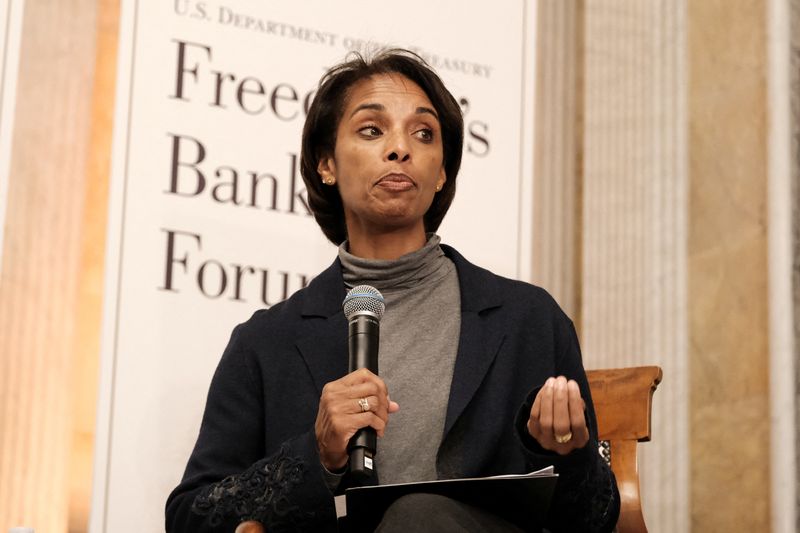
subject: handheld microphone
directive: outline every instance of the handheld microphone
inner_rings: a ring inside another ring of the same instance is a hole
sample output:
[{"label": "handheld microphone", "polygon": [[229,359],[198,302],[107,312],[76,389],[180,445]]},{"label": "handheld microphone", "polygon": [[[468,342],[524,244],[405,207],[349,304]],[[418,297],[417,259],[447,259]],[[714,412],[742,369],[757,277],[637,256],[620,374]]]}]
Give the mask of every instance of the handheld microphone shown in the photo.
[{"label": "handheld microphone", "polygon": [[[378,375],[379,324],[385,310],[384,298],[378,290],[368,285],[359,285],[349,291],[343,302],[344,313],[348,321],[349,373],[361,368],[365,368]],[[347,448],[350,458],[350,471],[353,476],[362,479],[369,477],[374,473],[373,459],[376,453],[376,443],[377,439],[375,429],[370,426],[358,430],[350,440]]]}]

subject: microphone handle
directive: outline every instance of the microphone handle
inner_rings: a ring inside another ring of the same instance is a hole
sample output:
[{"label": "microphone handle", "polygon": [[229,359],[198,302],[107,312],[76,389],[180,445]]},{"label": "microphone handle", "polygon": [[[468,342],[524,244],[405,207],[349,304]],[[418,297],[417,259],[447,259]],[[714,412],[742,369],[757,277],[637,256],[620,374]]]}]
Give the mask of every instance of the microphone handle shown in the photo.
[{"label": "microphone handle", "polygon": [[[366,368],[377,375],[378,371],[379,321],[374,317],[368,314],[358,314],[349,320],[348,331],[349,363],[350,372],[362,368]],[[374,471],[373,460],[376,453],[376,447],[377,439],[375,429],[371,427],[366,427],[358,430],[348,443],[348,452],[350,456],[350,471],[353,476],[360,479],[364,479],[373,475]]]}]

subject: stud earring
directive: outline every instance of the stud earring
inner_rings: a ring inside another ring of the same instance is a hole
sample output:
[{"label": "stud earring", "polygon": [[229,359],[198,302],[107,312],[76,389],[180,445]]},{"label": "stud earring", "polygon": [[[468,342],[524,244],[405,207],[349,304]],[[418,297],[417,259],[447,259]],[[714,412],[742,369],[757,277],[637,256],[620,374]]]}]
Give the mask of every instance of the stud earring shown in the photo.
[{"label": "stud earring", "polygon": [[435,190],[436,192],[440,192],[442,190],[443,186],[444,185],[438,184],[440,185],[437,185]]},{"label": "stud earring", "polygon": [[323,183],[330,186],[335,184],[336,181],[335,178],[329,177],[323,179]]}]

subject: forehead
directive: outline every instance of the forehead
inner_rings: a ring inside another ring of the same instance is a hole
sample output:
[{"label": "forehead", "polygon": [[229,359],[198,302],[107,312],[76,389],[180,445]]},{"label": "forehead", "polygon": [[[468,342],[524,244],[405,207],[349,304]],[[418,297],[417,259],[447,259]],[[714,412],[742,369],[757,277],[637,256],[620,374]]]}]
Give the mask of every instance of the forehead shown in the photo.
[{"label": "forehead", "polygon": [[371,101],[378,103],[385,101],[401,102],[406,101],[412,106],[434,107],[423,89],[413,81],[399,73],[388,73],[375,75],[361,80],[351,87],[346,98],[344,108],[346,117],[349,111],[358,106]]}]

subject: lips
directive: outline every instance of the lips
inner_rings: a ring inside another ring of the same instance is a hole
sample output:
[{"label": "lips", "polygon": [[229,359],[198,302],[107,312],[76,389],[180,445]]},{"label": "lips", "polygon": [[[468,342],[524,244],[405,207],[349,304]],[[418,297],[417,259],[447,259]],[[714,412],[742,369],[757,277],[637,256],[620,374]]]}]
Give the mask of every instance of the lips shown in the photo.
[{"label": "lips", "polygon": [[396,191],[405,191],[416,187],[414,180],[404,173],[390,173],[381,177],[376,184],[376,186],[389,190]]}]

